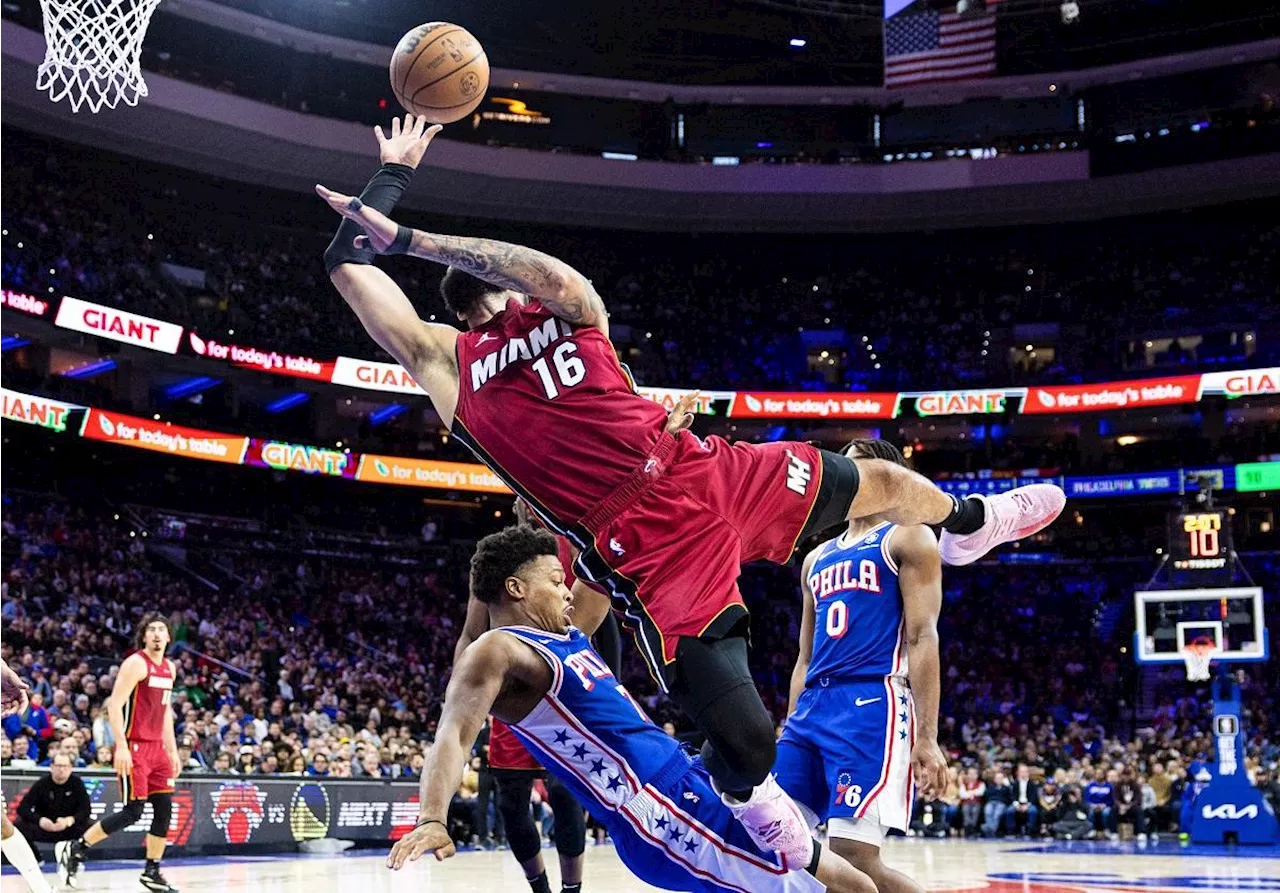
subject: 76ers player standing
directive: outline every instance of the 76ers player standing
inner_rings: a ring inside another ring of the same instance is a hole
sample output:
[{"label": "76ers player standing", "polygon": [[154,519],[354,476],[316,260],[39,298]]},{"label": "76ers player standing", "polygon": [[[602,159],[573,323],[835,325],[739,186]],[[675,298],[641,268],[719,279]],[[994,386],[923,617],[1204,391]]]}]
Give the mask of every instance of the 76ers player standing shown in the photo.
[{"label": "76ers player standing", "polygon": [[[489,239],[456,237],[411,230],[387,218],[438,128],[409,116],[388,141],[378,129],[383,166],[358,199],[317,186],[318,193],[345,218],[324,257],[331,279],[373,338],[400,362],[429,395],[443,423],[525,501],[553,531],[568,537],[579,552],[580,574],[605,588],[632,630],[655,679],[708,738],[703,757],[724,800],[759,842],[804,865],[812,855],[812,840],[798,812],[770,774],[776,753],[773,721],[754,686],[747,662],[747,612],[736,585],[741,563],[763,559],[787,562],[798,540],[850,519],[877,515],[900,524],[941,524],[944,558],[967,564],[997,545],[1038,532],[1060,513],[1066,497],[1056,486],[1039,485],[984,499],[957,500],[907,469],[882,460],[857,460],[797,442],[754,445],[668,432],[666,412],[635,392],[608,339],[608,313],[590,281],[567,264],[540,251]],[[371,264],[377,253],[404,253],[450,266],[441,287],[446,304],[471,331],[424,322],[395,281]]]},{"label": "76ers player standing", "polygon": [[[940,795],[946,786],[947,764],[936,740],[940,690],[939,655],[936,625],[941,603],[941,565],[934,535],[926,526],[907,527],[872,519],[850,522],[847,530],[813,550],[804,561],[802,583],[804,596],[800,652],[791,683],[791,713],[778,746],[777,780],[805,811],[812,825],[826,821],[832,849],[870,876],[881,893],[924,893],[919,884],[880,861],[880,851],[887,829],[907,830],[913,799],[913,771],[925,795]],[[849,454],[902,462],[900,451],[885,441],[858,440],[849,445]]]},{"label": "76ers player standing", "polygon": [[149,613],[140,620],[135,636],[135,652],[123,661],[106,708],[115,742],[114,766],[118,776],[123,809],[90,827],[80,840],[58,844],[58,861],[69,885],[74,886],[87,849],[114,833],[137,823],[143,816],[145,803],[151,803],[153,816],[145,844],[146,864],[140,880],[143,887],[156,893],[177,893],[177,888],[168,883],[159,871],[172,815],[172,793],[181,765],[175,739],[173,711],[170,705],[176,675],[174,663],[163,656],[172,638],[167,622],[161,613]]}]

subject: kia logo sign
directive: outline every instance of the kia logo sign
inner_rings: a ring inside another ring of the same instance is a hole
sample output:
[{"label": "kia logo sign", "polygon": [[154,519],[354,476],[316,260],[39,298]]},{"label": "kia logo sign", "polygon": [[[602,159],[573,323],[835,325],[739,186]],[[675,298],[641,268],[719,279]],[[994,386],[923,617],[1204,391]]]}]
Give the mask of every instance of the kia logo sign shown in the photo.
[{"label": "kia logo sign", "polygon": [[1254,804],[1241,808],[1231,804],[1222,804],[1216,807],[1205,806],[1202,811],[1202,817],[1206,819],[1226,820],[1228,821],[1244,819],[1256,819],[1259,814],[1258,806]]}]

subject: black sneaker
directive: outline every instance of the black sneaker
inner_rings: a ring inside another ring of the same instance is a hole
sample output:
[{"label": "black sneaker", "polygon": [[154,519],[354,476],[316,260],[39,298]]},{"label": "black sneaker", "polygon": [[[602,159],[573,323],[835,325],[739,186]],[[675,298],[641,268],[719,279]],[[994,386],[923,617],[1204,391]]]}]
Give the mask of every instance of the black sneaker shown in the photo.
[{"label": "black sneaker", "polygon": [[163,877],[158,868],[144,870],[140,877],[140,882],[143,887],[153,893],[179,893],[178,888],[172,885]]},{"label": "black sneaker", "polygon": [[78,840],[58,842],[55,846],[55,854],[57,861],[59,877],[63,884],[72,888],[78,887],[78,873],[83,864],[87,848],[83,842]]}]

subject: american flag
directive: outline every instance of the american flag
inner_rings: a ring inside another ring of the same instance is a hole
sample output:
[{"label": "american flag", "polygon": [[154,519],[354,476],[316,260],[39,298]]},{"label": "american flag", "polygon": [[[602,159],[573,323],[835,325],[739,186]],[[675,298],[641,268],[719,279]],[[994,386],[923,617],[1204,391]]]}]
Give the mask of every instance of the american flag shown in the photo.
[{"label": "american flag", "polygon": [[960,80],[992,75],[995,71],[995,16],[989,13],[974,17],[963,17],[955,14],[928,11],[916,13],[903,13],[887,19],[884,26],[885,60],[885,87],[892,87]]}]

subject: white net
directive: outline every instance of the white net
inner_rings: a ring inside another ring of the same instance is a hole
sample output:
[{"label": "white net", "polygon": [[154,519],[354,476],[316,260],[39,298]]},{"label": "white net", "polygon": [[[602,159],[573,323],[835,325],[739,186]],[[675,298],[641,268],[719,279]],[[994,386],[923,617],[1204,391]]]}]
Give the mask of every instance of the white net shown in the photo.
[{"label": "white net", "polygon": [[1213,658],[1219,651],[1215,644],[1209,643],[1191,643],[1184,647],[1183,654],[1188,681],[1208,681],[1211,677],[1210,666]]},{"label": "white net", "polygon": [[38,70],[37,89],[49,92],[52,101],[68,100],[74,113],[85,105],[95,114],[103,107],[114,108],[121,102],[132,106],[149,93],[140,69],[140,52],[150,19],[160,0],[41,0],[46,41],[46,55]]}]

